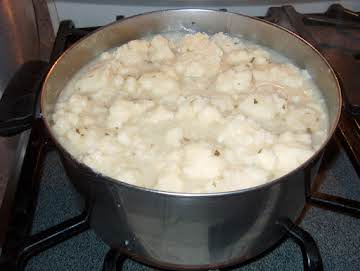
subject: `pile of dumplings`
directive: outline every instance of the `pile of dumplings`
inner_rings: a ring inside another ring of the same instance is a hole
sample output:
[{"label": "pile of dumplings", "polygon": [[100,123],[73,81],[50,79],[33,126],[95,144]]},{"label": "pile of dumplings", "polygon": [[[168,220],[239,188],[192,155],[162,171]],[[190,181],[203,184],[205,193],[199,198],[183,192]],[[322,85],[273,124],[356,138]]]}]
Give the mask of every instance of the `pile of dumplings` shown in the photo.
[{"label": "pile of dumplings", "polygon": [[324,102],[306,70],[301,70],[284,57],[278,57],[270,50],[240,38],[221,33],[210,35],[203,33],[168,33],[129,42],[102,54],[78,72],[61,93],[52,116],[52,128],[58,140],[76,159],[102,174],[129,184],[163,191],[189,193],[211,193],[238,190],[257,186],[271,181],[293,170],[310,157],[322,144],[328,134],[328,119]]}]

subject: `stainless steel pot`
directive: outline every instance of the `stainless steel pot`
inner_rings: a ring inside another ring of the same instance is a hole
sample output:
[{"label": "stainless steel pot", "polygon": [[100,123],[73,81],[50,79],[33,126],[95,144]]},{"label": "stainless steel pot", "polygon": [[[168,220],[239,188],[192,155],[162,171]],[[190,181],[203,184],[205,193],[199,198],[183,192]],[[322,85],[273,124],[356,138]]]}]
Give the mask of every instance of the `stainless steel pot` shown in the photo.
[{"label": "stainless steel pot", "polygon": [[215,268],[245,261],[258,255],[279,241],[283,235],[278,223],[284,217],[289,217],[293,222],[298,218],[305,204],[306,194],[317,171],[323,149],[333,133],[338,121],[341,110],[341,98],[339,85],[333,71],[327,62],[313,47],[296,35],[282,28],[261,20],[228,12],[193,9],[154,12],[128,18],[104,27],[79,42],[64,53],[52,67],[42,88],[41,106],[44,122],[52,135],[51,115],[58,96],[71,77],[84,65],[104,51],[132,40],[152,34],[168,31],[190,29],[211,33],[224,32],[234,35],[242,35],[246,38],[274,49],[290,58],[300,67],[307,69],[322,92],[329,112],[330,128],[328,138],[319,151],[303,164],[288,174],[270,183],[253,188],[232,192],[212,194],[187,194],[162,192],[130,185],[99,174],[74,159],[53,137],[59,148],[64,166],[71,180],[81,193],[89,200],[91,208],[90,223],[95,232],[111,247],[119,249],[141,261],[168,268]]}]

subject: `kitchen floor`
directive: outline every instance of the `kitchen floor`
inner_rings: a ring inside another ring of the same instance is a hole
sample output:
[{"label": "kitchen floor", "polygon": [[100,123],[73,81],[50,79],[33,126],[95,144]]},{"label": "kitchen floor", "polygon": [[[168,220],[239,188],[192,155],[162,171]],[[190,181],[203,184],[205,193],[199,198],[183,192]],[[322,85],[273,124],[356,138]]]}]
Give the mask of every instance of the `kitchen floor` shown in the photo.
[{"label": "kitchen floor", "polygon": [[[317,242],[323,258],[324,270],[358,271],[360,267],[360,220],[321,209],[310,207],[299,225],[309,232]],[[80,196],[68,180],[56,152],[52,151],[47,154],[44,164],[37,206],[33,227],[33,234],[81,213],[84,203]],[[101,271],[104,257],[109,247],[96,236],[94,232],[90,230],[46,251],[31,259],[27,266],[26,271],[70,270],[75,271],[92,270]],[[360,181],[347,156],[334,140],[327,150],[321,171],[317,180],[321,191],[350,198],[356,200],[360,200]],[[230,270],[252,271],[257,270],[303,270],[301,252],[296,244],[288,240],[275,249],[255,261]],[[123,270],[157,270],[142,265],[130,260],[126,260]]]}]

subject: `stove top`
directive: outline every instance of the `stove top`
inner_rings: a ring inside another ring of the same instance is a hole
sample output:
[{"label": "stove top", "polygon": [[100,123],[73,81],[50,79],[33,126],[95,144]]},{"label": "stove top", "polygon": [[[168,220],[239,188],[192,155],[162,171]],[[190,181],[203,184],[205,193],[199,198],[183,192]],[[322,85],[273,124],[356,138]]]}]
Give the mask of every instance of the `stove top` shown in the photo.
[{"label": "stove top", "polygon": [[[324,270],[358,270],[360,265],[360,220],[352,217],[326,210],[308,206],[300,226],[311,234],[317,243],[323,260]],[[41,185],[39,190],[37,206],[35,211],[32,234],[38,233],[71,218],[82,214],[85,204],[67,178],[56,151],[52,150],[45,157],[40,181]],[[41,270],[71,270],[75,271],[90,270],[102,270],[103,262],[109,247],[98,238],[93,231],[89,230],[78,235],[30,259],[24,270],[30,271]],[[317,180],[319,191],[360,201],[360,189],[357,174],[346,154],[339,144],[335,139],[325,155],[322,169]],[[303,260],[299,247],[290,240],[287,240],[263,256],[249,263],[229,269],[245,271],[258,270],[303,270]],[[126,260],[122,270],[158,270],[150,268],[131,260]]]},{"label": "stove top", "polygon": [[[324,154],[324,158],[299,226],[310,234],[317,243],[322,259],[324,270],[360,270],[360,200],[359,165],[360,160],[359,139],[359,97],[355,74],[358,70],[360,55],[360,33],[359,14],[345,9],[338,5],[332,5],[325,14],[317,14],[303,15],[298,13],[290,6],[271,8],[263,19],[279,24],[296,32],[307,40],[322,52],[333,66],[342,83],[345,99],[343,113],[336,133]],[[116,270],[113,261],[123,264],[122,270],[156,270],[132,260],[113,256],[119,256],[97,237],[87,224],[86,204],[67,178],[56,151],[51,141],[44,132],[41,121],[37,120],[33,124],[31,134],[19,180],[14,204],[10,213],[11,221],[6,232],[6,241],[3,245],[0,263],[0,270]],[[275,247],[254,260],[226,270],[304,270],[315,270],[303,263],[302,250],[290,239],[285,239]],[[54,61],[66,48],[96,28],[76,28],[71,21],[63,21],[60,25],[50,62]],[[339,58],[344,62],[339,64]],[[307,250],[308,256],[312,254]]]}]

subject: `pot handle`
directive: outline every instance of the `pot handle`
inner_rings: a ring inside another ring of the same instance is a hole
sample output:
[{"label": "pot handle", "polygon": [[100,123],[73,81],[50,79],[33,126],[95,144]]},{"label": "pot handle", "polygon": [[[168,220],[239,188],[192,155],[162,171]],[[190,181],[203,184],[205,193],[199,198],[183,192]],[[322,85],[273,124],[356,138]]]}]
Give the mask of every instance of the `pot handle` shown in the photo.
[{"label": "pot handle", "polygon": [[30,128],[34,119],[40,116],[35,116],[37,110],[39,112],[38,97],[41,90],[42,82],[48,70],[48,63],[41,61],[30,61],[21,65],[19,69],[11,79],[4,91],[3,95],[0,101],[0,136],[11,136],[24,131]]},{"label": "pot handle", "polygon": [[300,246],[303,257],[304,267],[304,271],[323,271],[323,266],[321,256],[319,250],[315,241],[309,233],[296,225],[288,218],[282,218],[278,223],[289,238],[290,237],[294,241]]}]

